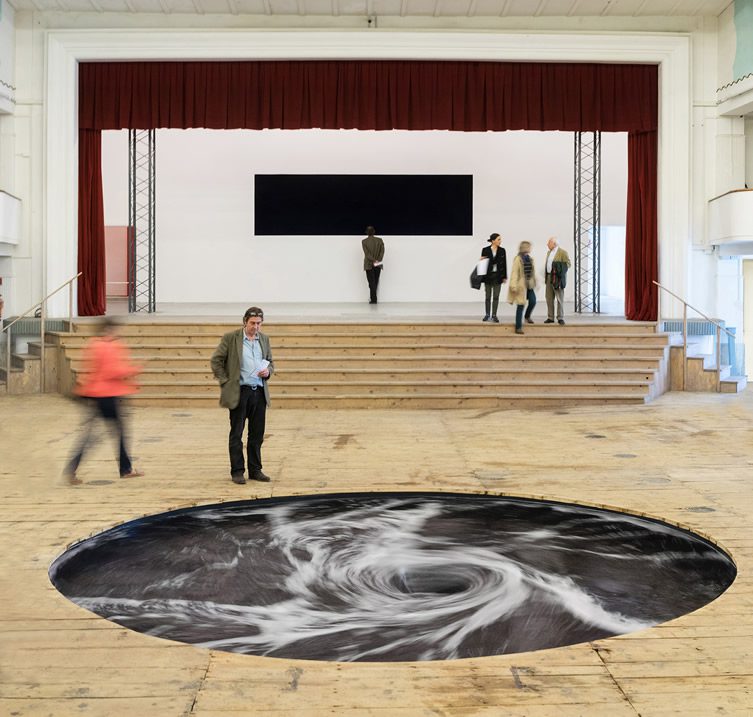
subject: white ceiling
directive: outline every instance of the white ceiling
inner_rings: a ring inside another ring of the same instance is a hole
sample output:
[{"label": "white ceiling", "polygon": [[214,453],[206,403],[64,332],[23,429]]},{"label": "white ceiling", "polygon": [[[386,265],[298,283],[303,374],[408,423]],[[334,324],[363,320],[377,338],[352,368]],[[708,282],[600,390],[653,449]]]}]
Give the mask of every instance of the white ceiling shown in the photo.
[{"label": "white ceiling", "polygon": [[595,17],[718,16],[733,0],[8,0],[16,10],[59,12],[121,12],[126,13],[259,15],[277,18],[375,17],[384,17],[493,18],[556,17]]}]

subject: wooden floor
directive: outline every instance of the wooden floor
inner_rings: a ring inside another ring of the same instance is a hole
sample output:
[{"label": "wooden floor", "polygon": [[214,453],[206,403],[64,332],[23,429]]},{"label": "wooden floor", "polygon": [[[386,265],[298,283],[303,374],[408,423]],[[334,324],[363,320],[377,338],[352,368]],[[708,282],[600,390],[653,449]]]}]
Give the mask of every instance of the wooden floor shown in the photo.
[{"label": "wooden floor", "polygon": [[[100,446],[80,470],[83,486],[64,486],[59,474],[76,435],[80,407],[59,396],[0,396],[0,715],[119,717],[345,715],[399,716],[568,716],[753,715],[753,392],[738,395],[668,394],[645,406],[519,411],[270,411],[264,465],[273,483],[238,486],[228,480],[226,461],[226,412],[219,408],[138,408],[132,415],[133,452],[147,477],[131,481],[119,480],[110,443]],[[70,543],[123,521],[175,507],[248,497],[325,492],[417,489],[478,492],[541,497],[613,507],[656,517],[694,529],[726,548],[739,566],[738,579],[723,596],[697,612],[649,630],[607,640],[532,653],[448,662],[375,664],[292,661],[213,652],[134,633],[99,618],[66,600],[51,585],[46,574],[51,561]]]}]

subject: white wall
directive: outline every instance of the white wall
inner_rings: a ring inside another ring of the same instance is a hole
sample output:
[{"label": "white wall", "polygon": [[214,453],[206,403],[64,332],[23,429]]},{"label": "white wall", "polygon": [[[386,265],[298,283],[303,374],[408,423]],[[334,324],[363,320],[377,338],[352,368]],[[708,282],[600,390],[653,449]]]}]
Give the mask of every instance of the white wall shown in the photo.
[{"label": "white wall", "polygon": [[[508,132],[502,133],[323,131],[248,131],[164,130],[157,131],[156,186],[157,302],[342,302],[363,301],[367,296],[360,244],[361,236],[275,237],[253,235],[253,174],[472,174],[474,178],[474,236],[384,236],[386,247],[385,265],[380,286],[380,301],[397,302],[423,301],[446,302],[478,301],[479,294],[468,287],[468,276],[490,232],[500,232],[510,263],[520,241],[527,240],[534,244],[534,255],[542,268],[547,237],[557,234],[563,247],[573,255],[573,133]],[[602,223],[624,224],[626,196],[626,137],[623,133],[602,136]],[[127,177],[125,132],[106,132],[103,147],[106,223],[127,224]]]},{"label": "white wall", "polygon": [[716,87],[721,87],[735,80],[734,73],[734,66],[736,50],[735,3],[731,1],[728,7],[718,16],[718,34],[717,77]]},{"label": "white wall", "polygon": [[12,113],[13,109],[15,80],[14,65],[15,60],[14,9],[6,0],[0,0],[0,113]]}]

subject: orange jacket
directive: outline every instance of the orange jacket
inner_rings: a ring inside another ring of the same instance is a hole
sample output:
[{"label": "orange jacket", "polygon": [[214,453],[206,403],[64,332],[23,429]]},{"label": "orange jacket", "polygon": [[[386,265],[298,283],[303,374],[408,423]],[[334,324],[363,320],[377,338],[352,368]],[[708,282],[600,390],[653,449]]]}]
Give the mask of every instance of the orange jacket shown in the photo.
[{"label": "orange jacket", "polygon": [[130,394],[136,392],[136,385],[132,379],[139,373],[139,368],[130,362],[128,351],[125,345],[116,338],[112,337],[99,337],[91,340],[85,349],[84,358],[86,372],[80,377],[76,392],[80,395],[88,397],[112,397]]}]

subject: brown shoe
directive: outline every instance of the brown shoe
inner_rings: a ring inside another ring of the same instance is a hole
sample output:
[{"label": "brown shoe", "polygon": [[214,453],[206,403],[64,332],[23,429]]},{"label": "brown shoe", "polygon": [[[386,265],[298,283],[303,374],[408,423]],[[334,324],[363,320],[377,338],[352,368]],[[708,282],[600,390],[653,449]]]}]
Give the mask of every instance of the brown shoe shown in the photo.
[{"label": "brown shoe", "polygon": [[271,481],[270,477],[265,474],[260,470],[257,470],[249,473],[249,479],[252,480],[262,482],[269,482]]},{"label": "brown shoe", "polygon": [[64,476],[68,485],[80,485],[84,482],[77,478],[75,473],[65,473]]},{"label": "brown shoe", "polygon": [[144,472],[134,469],[133,469],[127,473],[123,474],[121,474],[120,478],[129,478],[140,477],[144,476]]},{"label": "brown shoe", "polygon": [[243,474],[241,473],[237,473],[239,474],[231,474],[231,481],[237,484],[245,484],[246,480]]}]

